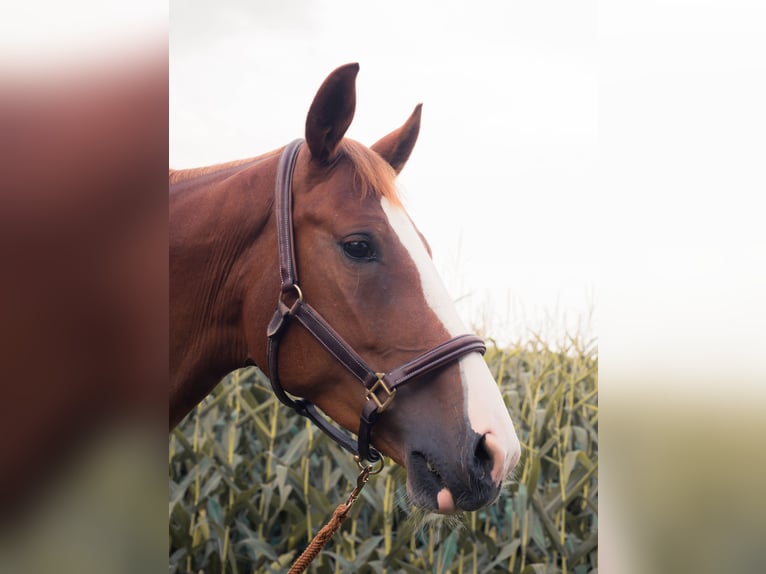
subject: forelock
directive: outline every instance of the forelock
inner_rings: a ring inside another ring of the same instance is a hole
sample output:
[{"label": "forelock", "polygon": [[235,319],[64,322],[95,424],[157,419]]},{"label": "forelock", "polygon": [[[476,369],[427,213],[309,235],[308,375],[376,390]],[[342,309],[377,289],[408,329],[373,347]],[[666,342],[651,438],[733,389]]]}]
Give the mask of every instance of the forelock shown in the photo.
[{"label": "forelock", "polygon": [[385,198],[394,205],[401,205],[401,201],[395,185],[396,172],[382,157],[359,142],[346,138],[341,142],[339,151],[342,156],[347,158],[353,166],[357,184],[361,191],[362,197],[371,194],[377,197]]}]

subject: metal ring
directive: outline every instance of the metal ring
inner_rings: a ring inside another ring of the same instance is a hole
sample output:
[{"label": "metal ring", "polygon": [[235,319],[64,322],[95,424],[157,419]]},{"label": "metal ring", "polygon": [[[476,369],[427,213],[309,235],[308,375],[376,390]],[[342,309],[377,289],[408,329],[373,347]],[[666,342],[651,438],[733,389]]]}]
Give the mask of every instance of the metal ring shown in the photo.
[{"label": "metal ring", "polygon": [[384,456],[380,456],[377,462],[380,462],[380,466],[376,469],[375,466],[376,462],[370,462],[370,464],[365,464],[367,461],[363,461],[357,454],[354,458],[360,470],[369,469],[369,475],[379,474],[383,469],[385,465],[385,461],[383,457]]},{"label": "metal ring", "polygon": [[293,314],[299,304],[303,303],[304,297],[301,288],[296,284],[292,284],[282,291],[280,298],[283,304],[288,305],[284,300],[285,296],[291,289],[295,291],[296,299],[290,305],[290,314]]},{"label": "metal ring", "polygon": [[[303,302],[303,294],[301,289],[298,284],[293,284],[287,289],[291,288],[294,289],[297,295],[297,301]],[[283,295],[288,292],[287,291],[286,289],[284,292],[283,290]]]}]

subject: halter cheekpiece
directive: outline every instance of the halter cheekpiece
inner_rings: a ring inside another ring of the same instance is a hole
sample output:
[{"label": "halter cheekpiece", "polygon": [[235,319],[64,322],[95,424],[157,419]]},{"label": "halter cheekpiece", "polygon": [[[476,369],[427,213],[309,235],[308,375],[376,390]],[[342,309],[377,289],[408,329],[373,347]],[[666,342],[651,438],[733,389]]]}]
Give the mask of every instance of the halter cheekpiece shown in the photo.
[{"label": "halter cheekpiece", "polygon": [[[287,145],[280,157],[277,171],[275,208],[281,287],[277,308],[268,326],[268,367],[271,385],[280,401],[311,420],[339,445],[362,460],[374,462],[380,459],[380,453],[370,445],[372,427],[380,414],[390,406],[399,387],[472,352],[484,353],[487,347],[481,338],[468,334],[454,337],[387,373],[375,372],[304,299],[304,295],[298,283],[294,246],[294,233],[292,217],[292,177],[297,157],[303,140],[299,139]],[[291,398],[282,387],[278,374],[278,352],[281,339],[292,319],[296,320],[353,375],[363,384],[367,399],[362,410],[357,442],[348,434],[330,424],[308,400],[301,398]]]}]

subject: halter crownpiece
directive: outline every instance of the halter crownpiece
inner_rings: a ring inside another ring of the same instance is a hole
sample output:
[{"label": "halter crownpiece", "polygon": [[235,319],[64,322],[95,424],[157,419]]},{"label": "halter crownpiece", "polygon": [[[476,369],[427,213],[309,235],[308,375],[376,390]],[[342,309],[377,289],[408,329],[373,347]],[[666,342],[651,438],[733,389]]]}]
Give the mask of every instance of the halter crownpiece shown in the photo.
[{"label": "halter crownpiece", "polygon": [[[267,346],[269,378],[275,395],[285,404],[312,421],[340,446],[362,459],[375,463],[382,455],[370,445],[372,427],[380,414],[390,406],[399,387],[472,352],[484,353],[487,347],[481,338],[468,334],[457,336],[435,347],[387,373],[376,372],[355,352],[318,312],[305,302],[303,293],[298,284],[292,215],[292,177],[297,157],[303,140],[299,139],[287,145],[280,156],[277,173],[275,210],[281,287],[277,308],[268,326],[267,333],[268,341]],[[361,413],[357,441],[341,430],[331,425],[312,403],[305,399],[289,397],[280,383],[278,373],[278,358],[279,344],[286,329],[293,319],[297,320],[329,353],[363,384],[367,399]]]}]

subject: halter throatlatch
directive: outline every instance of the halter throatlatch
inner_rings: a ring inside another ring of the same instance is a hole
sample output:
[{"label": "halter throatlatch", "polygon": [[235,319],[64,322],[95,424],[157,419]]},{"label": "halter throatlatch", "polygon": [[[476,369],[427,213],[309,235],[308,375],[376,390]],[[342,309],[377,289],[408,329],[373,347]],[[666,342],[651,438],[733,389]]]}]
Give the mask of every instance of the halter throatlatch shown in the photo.
[{"label": "halter throatlatch", "polygon": [[[474,335],[460,335],[445,342],[387,373],[375,372],[312,307],[304,301],[304,295],[299,286],[295,258],[292,213],[292,177],[298,153],[304,140],[299,139],[288,144],[280,156],[276,180],[276,198],[275,207],[281,287],[277,308],[268,326],[268,367],[271,385],[280,401],[311,420],[340,446],[363,460],[374,462],[380,459],[380,454],[370,444],[372,427],[380,414],[390,406],[400,386],[473,352],[485,353],[486,345],[482,339]],[[357,441],[341,430],[331,425],[307,399],[289,397],[280,383],[278,373],[278,358],[279,344],[286,329],[293,319],[298,321],[329,353],[363,384],[367,398],[361,414]]]}]

